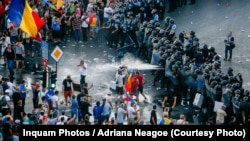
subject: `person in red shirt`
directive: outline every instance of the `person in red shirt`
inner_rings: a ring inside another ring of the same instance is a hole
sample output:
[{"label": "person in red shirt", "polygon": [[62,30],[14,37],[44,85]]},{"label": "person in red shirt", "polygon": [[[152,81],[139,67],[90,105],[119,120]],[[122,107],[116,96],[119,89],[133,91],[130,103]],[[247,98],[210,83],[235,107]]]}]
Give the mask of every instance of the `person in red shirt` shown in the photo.
[{"label": "person in red shirt", "polygon": [[[138,81],[138,93],[139,91],[138,96],[140,94],[145,98],[143,99],[147,100],[147,98],[143,92],[143,88],[145,83],[145,79],[142,74],[141,75],[139,71],[136,72],[136,77]],[[138,100],[139,102],[139,99]]]},{"label": "person in red shirt", "polygon": [[139,85],[138,79],[136,77],[135,73],[133,73],[131,79],[131,86],[130,93],[128,93],[132,96],[135,96],[136,97],[136,101],[139,102],[138,99],[139,101],[138,87],[138,83]]}]

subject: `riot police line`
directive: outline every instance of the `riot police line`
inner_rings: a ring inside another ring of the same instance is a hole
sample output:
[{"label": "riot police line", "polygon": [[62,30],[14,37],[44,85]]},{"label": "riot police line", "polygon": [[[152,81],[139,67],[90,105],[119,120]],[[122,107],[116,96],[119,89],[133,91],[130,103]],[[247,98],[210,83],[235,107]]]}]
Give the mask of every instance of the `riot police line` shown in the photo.
[{"label": "riot police line", "polygon": [[[159,13],[157,9],[156,10],[154,4],[151,0],[150,3],[143,3],[137,5],[130,2],[126,2],[117,6],[116,11],[111,18],[119,29],[115,41],[121,43],[122,48],[124,44],[122,38],[130,36],[137,49],[136,55],[141,58],[146,59],[154,65],[158,65],[162,68],[156,71],[153,71],[155,78],[153,84],[154,86],[160,80],[162,88],[166,88],[166,95],[177,95],[177,104],[184,103],[201,109],[205,108],[207,119],[214,115],[214,105],[216,101],[221,102],[227,107],[226,111],[228,115],[226,120],[228,121],[231,115],[235,115],[241,122],[246,123],[249,121],[250,97],[249,92],[242,87],[243,80],[240,73],[236,74],[233,73],[233,69],[229,67],[227,72],[222,72],[221,67],[220,57],[216,52],[214,47],[210,47],[207,44],[200,46],[199,40],[194,31],[187,32],[183,31],[178,34],[175,33],[176,27],[175,20],[171,17],[167,17],[162,21],[157,20]],[[193,105],[196,94],[202,95],[203,99],[202,99]],[[203,57],[202,61],[197,61],[196,57],[197,53],[202,53]],[[134,31],[136,33],[136,37],[134,36]],[[133,35],[131,36],[132,31]]]},{"label": "riot police line", "polygon": [[[228,123],[230,117],[233,115],[237,117],[239,123],[248,123],[249,121],[250,96],[248,90],[246,90],[242,87],[243,79],[240,73],[234,74],[233,70],[230,66],[226,72],[222,72],[221,68],[221,64],[220,57],[216,52],[214,47],[208,47],[208,45],[200,46],[198,41],[200,40],[195,36],[195,32],[191,31],[190,33],[179,33],[184,35],[184,42],[185,43],[181,44],[180,39],[175,43],[168,40],[169,44],[163,44],[167,40],[163,37],[155,37],[152,39],[153,47],[151,62],[153,64],[159,64],[163,68],[165,72],[164,76],[158,76],[164,74],[162,73],[156,74],[156,78],[161,78],[161,87],[166,88],[166,95],[173,93],[178,96],[178,104],[190,105],[195,107],[199,109],[206,109],[204,114],[208,115],[206,119],[214,115],[215,111],[214,110],[215,102],[221,102],[227,107],[226,111],[228,115],[226,119]],[[195,62],[196,52],[201,52],[204,56],[203,63],[201,64]],[[195,102],[195,98],[197,94],[201,95],[200,99]],[[196,37],[190,40],[190,34],[192,34]]]}]

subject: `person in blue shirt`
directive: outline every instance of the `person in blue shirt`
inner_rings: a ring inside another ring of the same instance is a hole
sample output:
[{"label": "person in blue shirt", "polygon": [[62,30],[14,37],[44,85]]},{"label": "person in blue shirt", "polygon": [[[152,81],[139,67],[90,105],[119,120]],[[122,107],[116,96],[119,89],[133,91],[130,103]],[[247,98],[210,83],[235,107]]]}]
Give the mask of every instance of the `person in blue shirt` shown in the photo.
[{"label": "person in blue shirt", "polygon": [[71,117],[75,117],[73,116],[77,117],[78,113],[77,115],[78,105],[78,103],[76,99],[76,96],[74,95],[73,94],[70,102],[71,104],[70,108],[71,112]]},{"label": "person in blue shirt", "polygon": [[102,107],[100,104],[100,101],[97,101],[96,104],[93,109],[94,122],[100,124],[101,119]]},{"label": "person in blue shirt", "polygon": [[[232,57],[232,51],[235,46],[234,45],[234,40],[235,40],[233,36],[232,37],[232,32],[231,30],[228,34],[227,38],[224,40],[225,46],[225,56],[224,60],[225,62],[228,58],[228,61],[231,61]],[[228,55],[229,53],[229,57]]]},{"label": "person in blue shirt", "polygon": [[27,93],[27,89],[25,85],[26,81],[24,80],[22,80],[20,86],[19,87],[21,99],[22,99],[23,107],[25,106],[25,101]]}]

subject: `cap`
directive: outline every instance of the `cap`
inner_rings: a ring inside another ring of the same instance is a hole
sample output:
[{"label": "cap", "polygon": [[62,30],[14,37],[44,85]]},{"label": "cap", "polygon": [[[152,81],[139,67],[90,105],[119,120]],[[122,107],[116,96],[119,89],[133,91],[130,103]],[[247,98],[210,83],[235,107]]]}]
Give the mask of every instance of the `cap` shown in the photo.
[{"label": "cap", "polygon": [[5,92],[6,93],[10,93],[10,89],[6,89]]}]

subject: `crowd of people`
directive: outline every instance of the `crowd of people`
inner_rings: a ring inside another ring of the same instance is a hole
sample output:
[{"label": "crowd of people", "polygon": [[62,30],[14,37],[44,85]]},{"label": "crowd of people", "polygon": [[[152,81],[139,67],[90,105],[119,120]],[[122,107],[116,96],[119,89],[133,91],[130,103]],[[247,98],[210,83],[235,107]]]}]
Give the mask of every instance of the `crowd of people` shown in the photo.
[{"label": "crowd of people", "polygon": [[[51,41],[54,44],[64,43],[66,39],[66,35],[70,36],[73,35],[76,43],[86,42],[98,38],[100,28],[107,29],[108,33],[106,36],[107,45],[111,48],[119,48],[124,47],[127,41],[131,40],[135,45],[137,57],[146,59],[154,65],[158,65],[162,68],[152,72],[155,76],[153,83],[154,86],[159,85],[167,90],[162,97],[162,119],[158,123],[156,105],[152,106],[152,111],[149,120],[151,125],[166,125],[173,124],[171,113],[175,107],[182,104],[196,107],[199,110],[203,111],[199,119],[200,124],[249,124],[249,91],[242,88],[243,80],[241,74],[234,74],[233,69],[229,67],[227,72],[222,72],[220,67],[221,63],[220,57],[216,52],[214,47],[207,45],[200,46],[199,40],[194,31],[176,33],[177,25],[173,17],[164,17],[164,11],[166,7],[166,2],[161,0],[155,0],[145,1],[141,0],[133,1],[95,1],[91,0],[88,2],[81,2],[75,1],[65,2],[63,7],[55,11],[48,4],[44,5],[41,1],[30,1],[31,8],[38,13],[46,23],[40,31],[37,38],[31,38],[16,27],[12,25],[8,18],[8,1],[0,2],[0,11],[4,9],[4,14],[0,15],[2,24],[1,30],[2,56],[4,56],[4,65],[8,67],[9,73],[9,77],[2,77],[1,81],[0,92],[2,96],[0,101],[1,105],[2,132],[6,141],[13,136],[18,139],[18,133],[16,128],[11,129],[12,125],[17,125],[21,124],[30,125],[73,125],[77,124],[84,125],[92,124],[103,125],[142,125],[146,123],[141,118],[140,107],[135,103],[139,102],[139,94],[141,94],[147,102],[148,97],[143,94],[143,85],[145,81],[143,77],[140,73],[135,71],[131,73],[131,89],[127,90],[126,83],[130,77],[129,73],[122,68],[117,71],[116,78],[116,93],[120,100],[116,101],[114,106],[111,97],[111,92],[105,92],[102,101],[92,102],[92,96],[87,92],[94,85],[90,85],[85,81],[87,65],[82,60],[78,66],[81,74],[80,86],[81,92],[76,95],[72,94],[74,81],[68,75],[62,84],[62,90],[65,100],[60,100],[58,90],[52,91],[53,95],[49,100],[46,96],[49,90],[42,88],[39,82],[32,85],[33,101],[33,111],[25,111],[25,103],[27,93],[27,89],[25,80],[16,86],[13,82],[15,71],[21,67],[25,67],[24,58],[29,55],[31,57],[37,57],[41,56],[41,46]],[[204,99],[201,106],[192,104],[197,93],[203,95]],[[189,124],[184,114],[181,114],[176,124],[186,125]],[[215,114],[213,110],[215,101],[224,103]],[[128,92],[127,98],[131,98],[135,97],[135,102],[124,102],[124,91]],[[89,120],[93,115],[94,123]],[[115,117],[110,117],[112,112],[114,112]],[[193,0],[191,4],[196,3]],[[14,61],[16,64],[14,69]],[[70,114],[66,112],[69,110]]]}]

